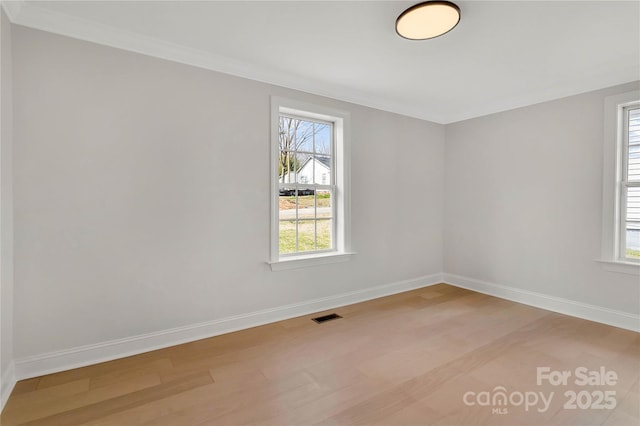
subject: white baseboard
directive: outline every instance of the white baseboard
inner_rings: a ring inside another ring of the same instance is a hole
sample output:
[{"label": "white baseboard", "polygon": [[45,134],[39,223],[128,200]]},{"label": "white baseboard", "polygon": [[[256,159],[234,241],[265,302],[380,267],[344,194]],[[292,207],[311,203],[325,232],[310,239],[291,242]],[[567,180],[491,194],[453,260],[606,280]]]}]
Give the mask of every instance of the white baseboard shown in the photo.
[{"label": "white baseboard", "polygon": [[418,278],[288,305],[186,326],[49,353],[15,360],[11,367],[2,377],[1,401],[3,407],[12,390],[16,381],[112,360],[210,337],[343,306],[437,284],[442,282],[459,287],[524,304],[580,318],[640,332],[640,316],[539,293],[532,292],[447,273],[430,275]]},{"label": "white baseboard", "polygon": [[15,366],[12,361],[9,366],[0,379],[0,411],[1,413],[16,383]]},{"label": "white baseboard", "polygon": [[15,377],[20,380],[71,369],[125,357],[240,330],[343,306],[441,283],[443,274],[435,274],[418,278],[303,302],[220,319],[212,321],[99,343],[15,360]]},{"label": "white baseboard", "polygon": [[640,315],[614,310],[548,295],[496,284],[453,274],[443,273],[443,281],[448,284],[497,297],[555,312],[638,332],[640,332]]}]

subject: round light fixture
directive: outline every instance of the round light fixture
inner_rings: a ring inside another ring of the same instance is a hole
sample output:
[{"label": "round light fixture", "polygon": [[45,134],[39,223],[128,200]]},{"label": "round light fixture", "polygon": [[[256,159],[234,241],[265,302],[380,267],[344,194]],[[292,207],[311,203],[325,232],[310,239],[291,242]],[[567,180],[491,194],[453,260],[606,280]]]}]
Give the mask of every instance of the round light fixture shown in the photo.
[{"label": "round light fixture", "polygon": [[424,40],[440,36],[450,31],[457,25],[460,20],[460,10],[458,6],[453,3],[446,1],[427,1],[413,6],[404,11],[396,20],[396,31],[401,37],[412,40]]}]

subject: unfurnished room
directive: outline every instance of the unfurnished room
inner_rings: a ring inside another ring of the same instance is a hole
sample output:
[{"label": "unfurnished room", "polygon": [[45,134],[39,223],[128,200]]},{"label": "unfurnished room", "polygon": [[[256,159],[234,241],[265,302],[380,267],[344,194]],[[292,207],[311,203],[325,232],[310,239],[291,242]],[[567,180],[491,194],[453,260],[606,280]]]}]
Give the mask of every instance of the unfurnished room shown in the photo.
[{"label": "unfurnished room", "polygon": [[635,426],[640,424],[640,0],[612,1],[294,1],[56,1],[0,1],[0,425],[174,426],[439,425],[576,425]]}]

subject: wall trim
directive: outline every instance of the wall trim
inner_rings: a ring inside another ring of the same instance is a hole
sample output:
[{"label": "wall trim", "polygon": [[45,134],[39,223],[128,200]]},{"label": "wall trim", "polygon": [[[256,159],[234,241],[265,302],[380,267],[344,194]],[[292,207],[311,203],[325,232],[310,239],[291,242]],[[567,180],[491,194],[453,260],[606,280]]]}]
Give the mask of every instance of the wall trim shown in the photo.
[{"label": "wall trim", "polygon": [[238,60],[206,51],[196,49],[82,18],[44,8],[20,0],[1,3],[12,23],[52,33],[167,60],[283,87],[318,95],[437,123],[444,123],[446,118],[431,111],[427,112],[422,107],[409,105],[366,93],[359,90],[322,81]]},{"label": "wall trim", "polygon": [[20,380],[108,361],[219,335],[322,311],[437,284],[443,282],[441,273],[426,276],[341,294],[224,318],[197,324],[174,328],[120,339],[22,358],[15,360],[15,378]]},{"label": "wall trim", "polygon": [[2,1],[2,7],[7,15],[7,16],[12,23],[14,23],[17,17],[24,5],[24,0],[18,0],[14,1]]},{"label": "wall trim", "polygon": [[640,332],[640,315],[610,309],[549,295],[501,285],[453,274],[443,273],[443,281],[448,284],[508,300],[551,311],[575,317],[609,325],[633,331]]},{"label": "wall trim", "polygon": [[48,353],[16,359],[2,377],[2,406],[4,406],[17,380],[21,380],[117,359],[262,325],[408,291],[437,284],[444,283],[500,298],[559,313],[634,331],[640,332],[640,315],[614,310],[545,294],[533,292],[448,273],[439,273],[417,278],[287,305],[185,326]]},{"label": "wall trim", "polygon": [[[444,125],[563,98],[635,81],[630,74],[625,81],[611,79],[612,72],[603,73],[596,70],[588,75],[583,75],[581,81],[566,81],[564,85],[551,87],[544,90],[537,89],[519,96],[490,103],[478,108],[447,114],[443,114],[435,108],[393,100],[383,96],[370,94],[365,91],[302,76],[273,68],[258,65],[202,50],[192,48],[79,17],[47,9],[22,0],[2,1],[3,7],[12,23],[48,32],[167,60],[305,92]],[[625,73],[626,68],[613,73],[617,76]],[[588,86],[585,81],[592,82]]]},{"label": "wall trim", "polygon": [[0,379],[0,414],[4,408],[7,401],[17,382],[15,374],[15,364],[11,361],[6,371],[2,375]]}]

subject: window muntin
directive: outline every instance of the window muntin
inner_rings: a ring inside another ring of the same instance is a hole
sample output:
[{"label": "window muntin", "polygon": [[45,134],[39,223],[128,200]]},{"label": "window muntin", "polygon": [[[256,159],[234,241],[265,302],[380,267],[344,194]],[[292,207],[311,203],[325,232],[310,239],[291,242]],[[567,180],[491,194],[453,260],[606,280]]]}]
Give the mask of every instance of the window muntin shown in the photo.
[{"label": "window muntin", "polygon": [[640,262],[640,108],[637,104],[622,108],[622,130],[621,141],[622,147],[620,151],[622,155],[620,163],[621,166],[619,195],[620,207],[620,234],[619,238],[620,244],[620,260]]},{"label": "window muntin", "polygon": [[[279,188],[278,252],[279,256],[287,256],[335,251],[335,204],[333,195],[336,190],[334,168],[334,124],[329,121],[318,120],[303,116],[280,113],[278,123],[278,182]],[[323,183],[321,177],[323,173],[328,177]]]}]

